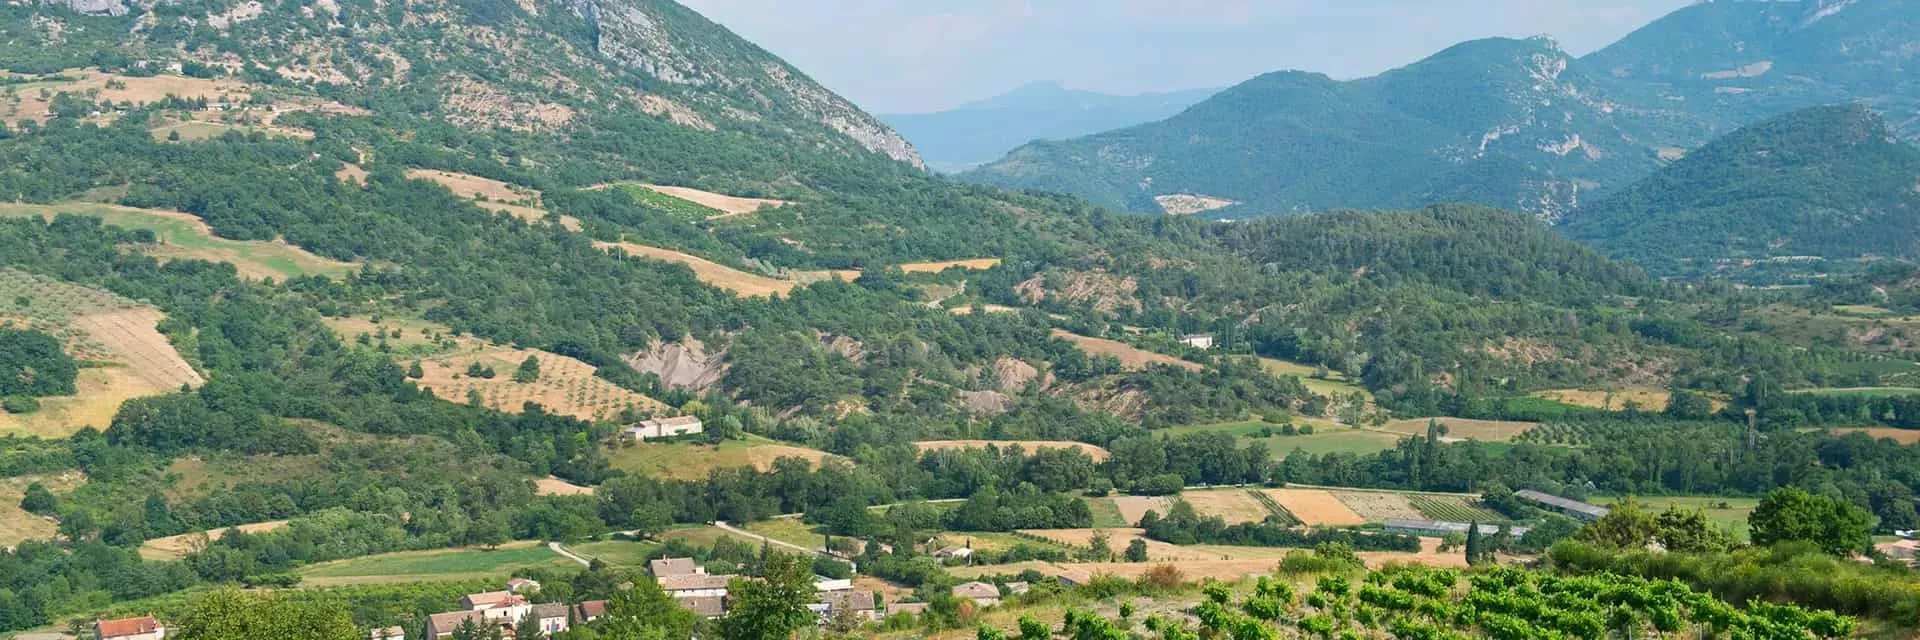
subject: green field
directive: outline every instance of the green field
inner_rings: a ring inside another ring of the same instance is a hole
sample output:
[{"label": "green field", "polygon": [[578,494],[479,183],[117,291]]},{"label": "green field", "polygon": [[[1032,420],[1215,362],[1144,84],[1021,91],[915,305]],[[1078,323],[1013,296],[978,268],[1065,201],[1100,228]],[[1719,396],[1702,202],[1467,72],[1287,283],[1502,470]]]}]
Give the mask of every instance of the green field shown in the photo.
[{"label": "green field", "polygon": [[525,567],[579,567],[577,563],[556,554],[540,542],[524,541],[507,544],[496,550],[471,548],[390,553],[312,565],[299,570],[304,585],[323,586],[431,581],[453,581],[505,577],[515,569]]},{"label": "green field", "polygon": [[1855,397],[1870,397],[1874,398],[1900,396],[1920,394],[1920,388],[1898,387],[1863,387],[1859,388],[1833,388],[1794,390],[1789,393],[1817,395]]},{"label": "green field", "polygon": [[825,541],[823,535],[816,531],[814,527],[803,522],[798,518],[775,518],[769,520],[751,523],[739,528],[775,540],[810,549],[821,548]]},{"label": "green field", "polygon": [[[1366,455],[1393,448],[1404,436],[1400,434],[1350,428],[1325,421],[1311,420],[1316,432],[1310,435],[1281,436],[1277,427],[1258,421],[1186,426],[1165,430],[1169,434],[1209,432],[1224,432],[1238,437],[1242,445],[1261,443],[1278,459],[1297,449],[1316,455],[1331,453],[1349,453],[1359,455]],[[1260,437],[1264,428],[1276,429],[1271,437]]]},{"label": "green field", "polygon": [[632,474],[686,480],[705,480],[712,469],[752,466],[765,470],[779,457],[803,457],[817,463],[828,455],[819,451],[785,444],[756,435],[747,435],[745,439],[725,441],[715,446],[701,442],[688,442],[620,444],[606,452],[610,463],[615,468]]},{"label": "green field", "polygon": [[1316,367],[1285,360],[1261,357],[1260,362],[1263,369],[1277,376],[1294,376],[1299,378],[1308,390],[1318,395],[1341,399],[1347,398],[1356,392],[1364,395],[1369,403],[1373,402],[1371,394],[1349,381],[1339,372],[1330,372],[1326,378],[1313,378]]},{"label": "green field", "polygon": [[686,200],[660,193],[637,184],[621,184],[616,187],[629,194],[636,202],[653,209],[663,211],[677,219],[688,222],[698,222],[714,216],[722,215],[724,212]]},{"label": "green field", "polygon": [[1126,528],[1131,527],[1132,523],[1127,523],[1117,505],[1109,498],[1092,498],[1087,501],[1092,517],[1092,528]]},{"label": "green field", "polygon": [[[1677,497],[1634,497],[1644,509],[1658,513],[1665,510],[1670,506],[1676,506],[1683,510],[1702,510],[1711,522],[1732,531],[1738,541],[1746,541],[1749,537],[1748,518],[1758,503],[1758,499],[1703,496],[1681,496]],[[1611,497],[1607,498],[1597,498],[1591,502],[1604,506],[1610,506],[1623,500],[1623,498]],[[1726,508],[1719,507],[1724,503]]]},{"label": "green field", "polygon": [[567,550],[577,555],[591,559],[597,559],[615,567],[638,568],[645,568],[648,554],[660,546],[651,542],[618,540],[565,545]]}]

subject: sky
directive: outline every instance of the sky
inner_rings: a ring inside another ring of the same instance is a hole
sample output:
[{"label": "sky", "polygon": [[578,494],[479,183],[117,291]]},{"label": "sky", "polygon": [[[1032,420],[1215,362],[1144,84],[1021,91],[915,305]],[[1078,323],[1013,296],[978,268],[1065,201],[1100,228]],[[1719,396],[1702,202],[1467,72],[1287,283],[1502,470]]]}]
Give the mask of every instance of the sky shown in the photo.
[{"label": "sky", "polygon": [[779,56],[872,113],[935,112],[1036,81],[1057,81],[1071,88],[1123,94],[1229,86],[1266,72],[1292,69],[1322,72],[1338,78],[1365,77],[1415,61],[1461,41],[1486,37],[1550,35],[1576,56],[1592,51],[1694,0],[679,0]]}]

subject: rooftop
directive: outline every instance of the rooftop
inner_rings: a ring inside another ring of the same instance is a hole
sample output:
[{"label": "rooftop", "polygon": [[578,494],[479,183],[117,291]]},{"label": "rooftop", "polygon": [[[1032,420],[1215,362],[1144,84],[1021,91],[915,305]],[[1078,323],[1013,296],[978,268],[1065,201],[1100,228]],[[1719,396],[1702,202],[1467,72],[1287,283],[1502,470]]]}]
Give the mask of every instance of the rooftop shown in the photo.
[{"label": "rooftop", "polygon": [[162,628],[161,624],[151,616],[98,621],[95,626],[100,637],[106,638],[151,633]]},{"label": "rooftop", "polygon": [[702,573],[699,568],[691,558],[660,558],[649,562],[650,572],[659,579],[671,576],[690,575]]},{"label": "rooftop", "polygon": [[958,585],[952,588],[952,595],[959,598],[980,599],[996,599],[1000,597],[999,589],[991,584],[980,582],[971,582]]},{"label": "rooftop", "polygon": [[1514,491],[1515,496],[1566,511],[1588,515],[1596,518],[1605,516],[1611,511],[1607,508],[1531,490]]},{"label": "rooftop", "polygon": [[717,589],[725,589],[736,575],[719,575],[691,574],[662,577],[658,580],[662,589],[669,592],[680,591]]}]

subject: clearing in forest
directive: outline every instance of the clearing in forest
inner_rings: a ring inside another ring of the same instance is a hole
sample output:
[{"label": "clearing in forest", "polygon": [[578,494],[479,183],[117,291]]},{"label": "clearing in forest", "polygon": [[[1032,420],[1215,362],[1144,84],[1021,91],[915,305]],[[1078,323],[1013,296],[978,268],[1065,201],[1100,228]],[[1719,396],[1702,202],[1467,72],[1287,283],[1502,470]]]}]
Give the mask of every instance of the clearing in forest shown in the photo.
[{"label": "clearing in forest", "polygon": [[899,268],[906,273],[939,273],[951,268],[959,268],[967,270],[983,270],[990,269],[1000,264],[1002,260],[998,258],[983,258],[979,259],[958,260],[935,262],[921,262],[900,264]]},{"label": "clearing in forest", "polygon": [[76,202],[50,205],[0,204],[0,217],[38,217],[49,220],[62,213],[100,218],[106,224],[131,229],[145,229],[154,233],[157,241],[154,245],[140,247],[140,252],[162,259],[194,259],[233,264],[242,277],[257,280],[271,277],[283,280],[292,277],[307,275],[341,276],[358,270],[358,265],[322,257],[282,241],[239,241],[216,237],[206,222],[188,213],[93,203]]},{"label": "clearing in forest", "polygon": [[[481,208],[509,215],[530,223],[542,223],[552,215],[540,206],[542,194],[539,190],[513,185],[502,181],[469,174],[415,168],[406,170],[407,178],[428,181],[441,185],[459,197],[470,200]],[[566,230],[578,232],[583,228],[579,220],[570,216],[558,216],[555,220]]]},{"label": "clearing in forest", "polygon": [[628,242],[610,242],[594,241],[594,247],[603,250],[619,250],[630,256],[679,263],[692,269],[697,279],[711,286],[729,291],[741,296],[758,297],[787,294],[802,284],[829,279],[853,280],[859,276],[858,271],[806,271],[793,273],[794,279],[781,279],[752,274],[686,253]]},{"label": "clearing in forest", "polygon": [[1203,369],[1202,365],[1170,356],[1149,351],[1118,341],[1085,336],[1054,328],[1052,334],[1056,337],[1067,340],[1083,351],[1093,355],[1105,355],[1118,358],[1124,367],[1135,370],[1142,370],[1153,364],[1177,366],[1194,371]]},{"label": "clearing in forest", "polygon": [[[792,205],[796,203],[781,200],[733,196],[686,187],[656,185],[636,182],[621,182],[604,185],[597,185],[588,189],[618,188],[631,194],[637,199],[656,207],[675,212],[692,221],[703,219],[718,219],[753,213],[763,208],[777,208]],[[660,200],[653,196],[663,196],[694,205],[690,207],[677,203]]]},{"label": "clearing in forest", "polygon": [[1272,512],[1243,488],[1224,488],[1220,489],[1184,491],[1179,497],[1189,503],[1201,517],[1221,517],[1227,524],[1256,523],[1265,520]]},{"label": "clearing in forest", "polygon": [[606,455],[613,467],[632,474],[673,479],[690,480],[706,479],[712,469],[751,467],[764,471],[771,469],[776,460],[787,457],[804,458],[817,467],[823,460],[838,457],[821,451],[784,444],[756,436],[749,436],[744,440],[727,440],[718,445],[711,445],[701,442],[641,443],[620,443]]},{"label": "clearing in forest", "polygon": [[1104,462],[1110,457],[1110,453],[1104,448],[1084,443],[1065,441],[1042,441],[1036,440],[1018,441],[960,440],[944,440],[915,442],[916,447],[921,451],[965,448],[969,449],[995,446],[1003,449],[1016,444],[1029,454],[1044,449],[1078,449],[1089,456],[1095,463]]},{"label": "clearing in forest", "polygon": [[1266,489],[1262,492],[1307,525],[1339,527],[1365,525],[1367,521],[1327,490],[1286,488],[1282,489]]},{"label": "clearing in forest", "polygon": [[1447,442],[1470,440],[1485,442],[1507,442],[1539,426],[1539,423],[1514,421],[1478,420],[1455,418],[1420,418],[1392,421],[1382,426],[1383,430],[1410,436],[1425,437],[1431,419],[1447,427],[1446,434],[1440,439]]},{"label": "clearing in forest", "polygon": [[165,316],[160,311],[105,291],[12,269],[0,269],[0,327],[37,330],[59,339],[68,355],[95,366],[83,366],[77,374],[75,395],[41,398],[41,409],[27,414],[0,413],[0,433],[63,438],[87,426],[105,429],[123,402],[130,399],[176,392],[183,387],[197,387],[204,382],[156,327]]},{"label": "clearing in forest", "polygon": [[[424,376],[415,382],[423,389],[431,390],[437,397],[456,403],[469,403],[476,393],[482,406],[507,413],[521,413],[526,402],[538,403],[549,413],[571,416],[586,421],[610,421],[629,407],[642,411],[657,411],[667,408],[664,404],[595,376],[596,367],[579,360],[545,351],[500,347],[475,352],[431,357],[421,360]],[[540,376],[536,381],[524,383],[514,381],[515,372],[529,356],[539,363]],[[492,377],[471,375],[476,370],[491,370]]]},{"label": "clearing in forest", "polygon": [[535,494],[541,496],[565,496],[592,495],[596,490],[592,487],[579,486],[553,476],[549,476],[535,480]]},{"label": "clearing in forest", "polygon": [[140,546],[139,553],[143,560],[154,561],[166,561],[179,560],[190,554],[204,549],[208,543],[219,540],[231,528],[236,528],[246,534],[254,534],[277,530],[287,526],[289,521],[283,520],[272,521],[219,528],[147,540]]},{"label": "clearing in forest", "polygon": [[26,540],[46,540],[54,537],[59,525],[54,519],[27,512],[20,505],[24,497],[26,488],[37,481],[57,496],[64,496],[86,482],[85,474],[77,472],[68,472],[60,475],[26,476],[0,479],[0,549],[9,549]]},{"label": "clearing in forest", "polygon": [[1336,400],[1348,399],[1358,392],[1370,406],[1373,401],[1372,395],[1339,372],[1327,371],[1323,377],[1315,377],[1321,372],[1320,368],[1286,360],[1264,357],[1259,357],[1259,361],[1262,369],[1273,375],[1284,377],[1297,377],[1310,392]]},{"label": "clearing in forest", "polygon": [[1875,439],[1887,438],[1892,439],[1901,444],[1911,444],[1920,443],[1920,430],[1914,430],[1894,428],[1831,428],[1824,431],[1837,435],[1842,435],[1852,433],[1861,433]]}]

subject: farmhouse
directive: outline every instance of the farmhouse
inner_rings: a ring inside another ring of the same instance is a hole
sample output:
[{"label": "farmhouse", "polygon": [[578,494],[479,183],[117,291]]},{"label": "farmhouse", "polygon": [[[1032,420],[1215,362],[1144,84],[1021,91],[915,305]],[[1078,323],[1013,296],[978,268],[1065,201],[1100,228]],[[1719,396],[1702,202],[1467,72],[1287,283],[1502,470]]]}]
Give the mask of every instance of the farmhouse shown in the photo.
[{"label": "farmhouse", "polygon": [[575,619],[584,622],[592,621],[606,615],[608,600],[592,600],[579,603],[574,609]]},{"label": "farmhouse", "polygon": [[704,568],[700,567],[690,558],[661,558],[649,561],[649,571],[657,578],[664,578],[672,576],[697,575],[704,575],[706,572]]},{"label": "farmhouse", "polygon": [[550,637],[555,634],[569,630],[569,616],[568,607],[563,604],[537,604],[532,607],[529,614],[538,624],[543,633]]},{"label": "farmhouse", "polygon": [[878,606],[875,593],[870,591],[859,591],[846,590],[822,593],[820,602],[807,605],[809,610],[814,612],[823,624],[842,611],[849,611],[861,621],[879,621],[882,617],[882,612]]},{"label": "farmhouse", "polygon": [[627,440],[636,441],[703,433],[703,423],[696,417],[688,416],[670,418],[645,420],[637,425],[621,430],[621,437]]},{"label": "farmhouse", "polygon": [[949,546],[938,550],[932,554],[935,558],[942,559],[966,559],[971,557],[972,551],[970,548]]},{"label": "farmhouse", "polygon": [[164,626],[151,616],[96,621],[94,632],[94,640],[163,640],[166,630]]},{"label": "farmhouse", "polygon": [[1515,497],[1534,503],[1569,516],[1585,520],[1597,520],[1609,514],[1609,509],[1532,490],[1521,490],[1514,493]]},{"label": "farmhouse", "polygon": [[505,621],[510,624],[516,622],[529,613],[533,607],[525,597],[506,591],[497,591],[477,594],[469,594],[463,598],[462,604],[468,611],[480,613],[486,621]]},{"label": "farmhouse", "polygon": [[971,600],[982,606],[992,606],[999,604],[1000,594],[998,588],[991,584],[980,582],[969,582],[954,586],[951,592],[955,598]]},{"label": "farmhouse", "polygon": [[1214,337],[1209,334],[1192,334],[1180,337],[1180,343],[1203,350],[1209,350],[1213,348],[1214,344]]},{"label": "farmhouse", "polygon": [[504,622],[489,622],[484,614],[478,611],[454,611],[429,615],[423,635],[430,640],[449,638],[465,623],[470,620],[476,627],[485,628],[490,624],[510,634],[513,624]]},{"label": "farmhouse", "polygon": [[659,579],[660,587],[673,598],[716,597],[723,597],[727,595],[729,582],[739,576],[725,575],[690,574],[664,577]]},{"label": "farmhouse", "polygon": [[722,596],[699,596],[695,597],[676,598],[676,602],[686,609],[706,619],[716,619],[724,615],[726,598]]}]

